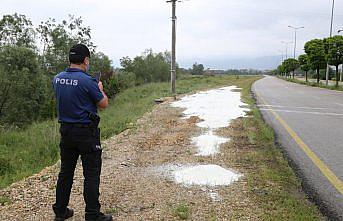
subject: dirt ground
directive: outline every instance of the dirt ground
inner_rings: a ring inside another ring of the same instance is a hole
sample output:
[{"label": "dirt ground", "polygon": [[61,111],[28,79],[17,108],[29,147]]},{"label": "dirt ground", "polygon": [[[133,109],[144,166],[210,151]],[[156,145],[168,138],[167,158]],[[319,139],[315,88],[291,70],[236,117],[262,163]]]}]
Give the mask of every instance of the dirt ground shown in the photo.
[{"label": "dirt ground", "polygon": [[[151,113],[146,113],[136,124],[133,128],[103,142],[104,149],[103,156],[103,166],[101,180],[100,197],[103,211],[112,212],[115,220],[179,220],[177,209],[182,205],[186,205],[189,213],[188,220],[259,220],[258,215],[263,211],[246,195],[249,192],[246,179],[244,176],[237,182],[231,185],[212,188],[200,186],[186,187],[175,183],[171,177],[165,176],[160,172],[163,166],[183,164],[214,164],[227,168],[231,168],[242,174],[251,172],[251,168],[243,168],[234,158],[238,157],[249,148],[253,148],[240,132],[242,122],[238,119],[230,127],[221,129],[219,133],[227,137],[231,137],[232,141],[222,145],[220,154],[209,157],[196,156],[196,148],[191,142],[192,137],[201,133],[201,129],[195,125],[200,120],[195,117],[186,120],[181,118],[181,109],[173,108],[166,102],[155,107]],[[59,167],[58,163],[53,166],[45,169],[38,174],[12,185],[8,188],[0,191],[0,196],[9,198],[11,202],[0,206],[0,220],[43,220],[53,220],[53,213],[51,207],[55,198],[55,186]],[[71,199],[69,206],[75,210],[75,215],[71,220],[84,220],[83,180],[81,163],[79,161],[75,176]]]}]

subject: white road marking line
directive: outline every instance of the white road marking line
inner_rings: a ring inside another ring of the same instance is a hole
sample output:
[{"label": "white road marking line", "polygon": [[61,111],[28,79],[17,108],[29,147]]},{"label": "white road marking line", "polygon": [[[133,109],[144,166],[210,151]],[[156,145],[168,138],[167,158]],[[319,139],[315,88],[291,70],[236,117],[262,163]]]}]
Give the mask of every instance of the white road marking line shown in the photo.
[{"label": "white road marking line", "polygon": [[340,106],[343,106],[343,104],[339,103],[334,103]]},{"label": "white road marking line", "polygon": [[342,114],[337,113],[321,112],[316,112],[300,111],[286,110],[274,109],[262,108],[259,110],[266,111],[282,112],[291,113],[308,114],[322,115],[331,116],[343,116],[343,112]]},{"label": "white road marking line", "polygon": [[[257,105],[260,107],[269,107],[284,108],[288,108],[303,109],[307,109],[322,110],[327,110],[331,108],[324,108],[308,107],[293,107],[289,106],[273,105]],[[342,105],[343,107],[343,104]]]}]

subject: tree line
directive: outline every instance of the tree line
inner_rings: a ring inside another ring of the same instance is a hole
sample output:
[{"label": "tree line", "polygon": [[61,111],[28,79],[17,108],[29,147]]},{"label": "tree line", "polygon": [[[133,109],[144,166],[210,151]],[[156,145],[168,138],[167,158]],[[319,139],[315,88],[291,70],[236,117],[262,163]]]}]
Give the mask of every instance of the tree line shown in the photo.
[{"label": "tree line", "polygon": [[[324,71],[320,71],[326,68],[328,64],[335,67],[335,75],[336,87],[338,87],[338,83],[340,79],[339,70],[339,65],[343,64],[343,36],[336,35],[332,37],[321,39],[315,39],[308,41],[305,45],[305,54],[299,55],[298,59],[290,58],[283,61],[274,72],[276,74],[283,75],[286,77],[290,77],[292,72],[292,77],[294,78],[294,71],[300,68],[305,73],[306,83],[308,80],[308,75],[310,71],[316,72],[315,73],[318,84],[320,82],[321,76],[324,76]],[[331,80],[331,73],[329,76]]]},{"label": "tree line", "polygon": [[69,66],[68,53],[71,46],[78,43],[82,43],[88,46],[92,53],[89,73],[101,72],[105,90],[109,97],[113,97],[117,93],[129,87],[151,82],[168,81],[170,73],[170,53],[166,52],[162,53],[155,53],[151,50],[146,50],[143,54],[132,59],[128,57],[124,57],[120,61],[122,68],[116,70],[112,66],[112,62],[107,55],[98,50],[91,37],[91,28],[85,25],[81,17],[77,17],[70,15],[65,19],[59,22],[52,18],[41,22],[38,26],[34,26],[31,20],[24,15],[15,13],[11,15],[4,15],[0,21],[0,128],[12,126],[21,128],[35,121],[55,118],[56,116],[54,95],[51,84],[52,77]]}]

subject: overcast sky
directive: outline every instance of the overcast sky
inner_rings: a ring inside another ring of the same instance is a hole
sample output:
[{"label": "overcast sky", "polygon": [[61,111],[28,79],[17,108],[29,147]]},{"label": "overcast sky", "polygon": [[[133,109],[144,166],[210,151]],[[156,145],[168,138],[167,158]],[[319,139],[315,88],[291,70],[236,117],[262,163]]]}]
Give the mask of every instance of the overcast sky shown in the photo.
[{"label": "overcast sky", "polygon": [[[280,41],[294,41],[294,32],[286,26],[290,25],[306,27],[298,32],[298,41],[297,54],[301,53],[305,42],[313,38],[321,38],[329,35],[331,10],[331,0],[199,0],[187,0],[177,4],[178,23],[177,28],[177,59],[181,66],[188,66],[193,62],[197,61],[214,68],[230,68],[225,64],[225,60],[236,60],[281,55],[279,50],[286,51]],[[46,0],[42,1],[2,0],[0,10],[1,16],[5,14],[19,13],[24,14],[32,20],[36,25],[50,17],[60,20],[65,19],[70,14],[83,17],[86,25],[91,27],[93,40],[100,50],[109,55],[116,66],[121,57],[138,55],[147,48],[152,48],[155,52],[170,50],[171,40],[171,5],[162,0],[106,0]],[[343,0],[336,0],[336,6],[334,26],[334,34],[337,34],[338,29],[343,29]],[[289,51],[289,57],[293,50],[290,44]]]}]

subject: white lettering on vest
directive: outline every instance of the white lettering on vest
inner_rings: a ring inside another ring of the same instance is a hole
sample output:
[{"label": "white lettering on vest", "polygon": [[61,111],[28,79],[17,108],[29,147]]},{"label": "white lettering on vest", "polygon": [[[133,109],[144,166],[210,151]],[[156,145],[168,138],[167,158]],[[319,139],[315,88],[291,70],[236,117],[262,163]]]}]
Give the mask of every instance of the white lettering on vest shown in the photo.
[{"label": "white lettering on vest", "polygon": [[78,80],[71,79],[57,78],[55,80],[56,85],[57,84],[64,85],[77,86],[78,84]]}]

